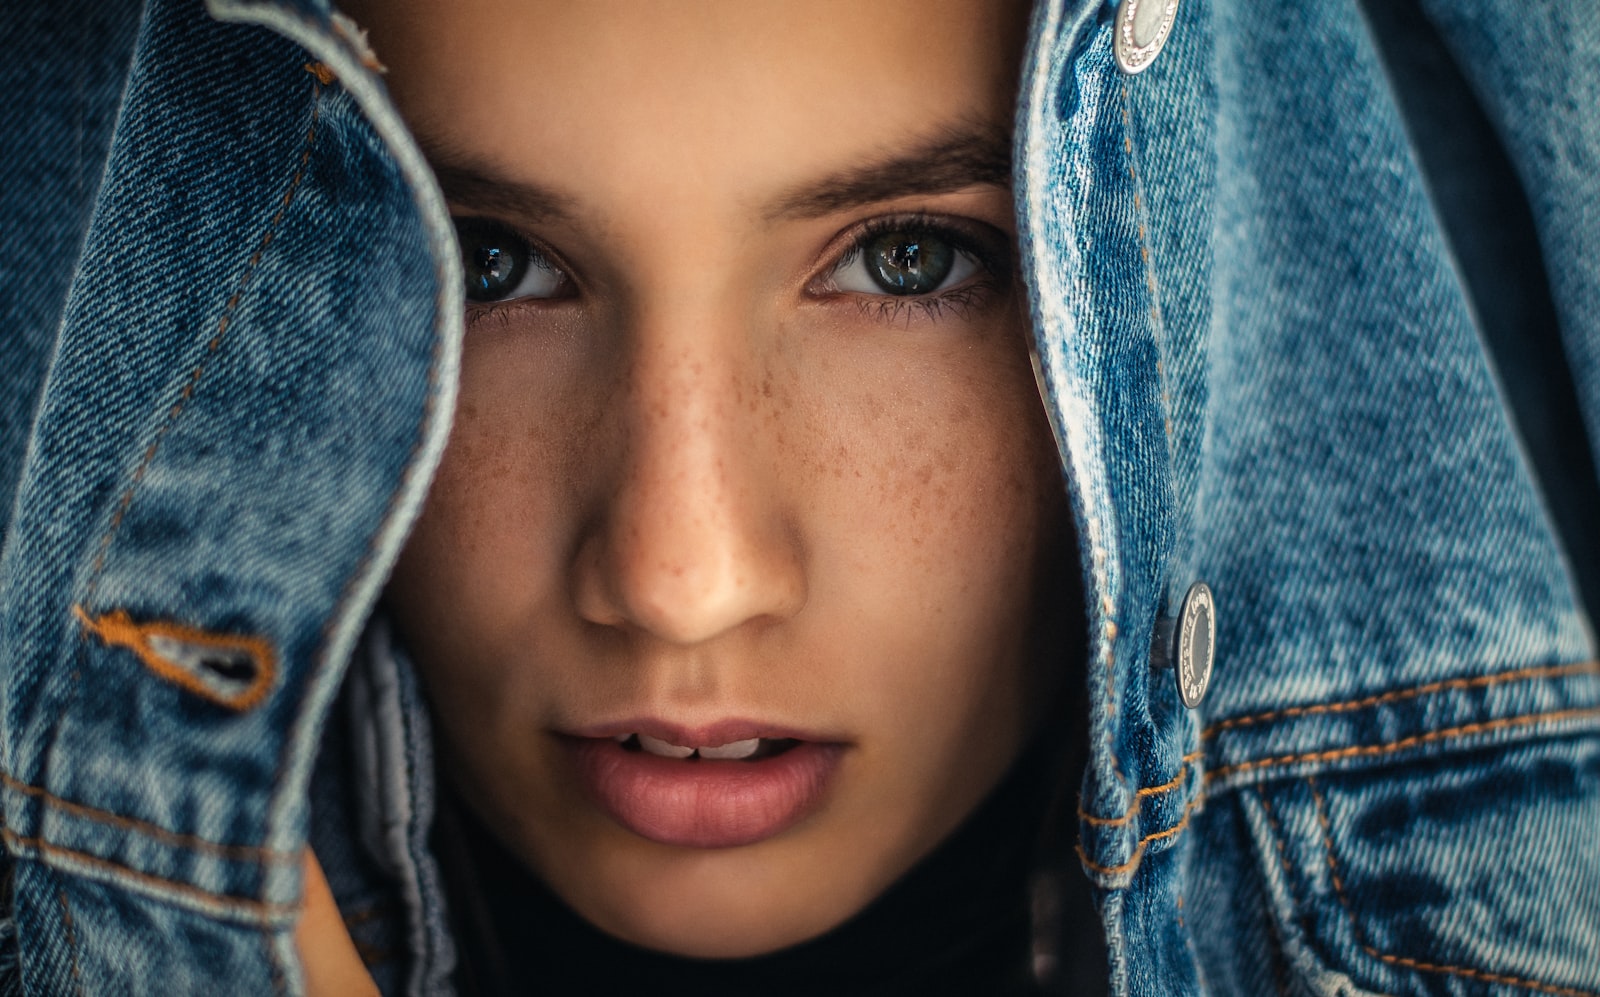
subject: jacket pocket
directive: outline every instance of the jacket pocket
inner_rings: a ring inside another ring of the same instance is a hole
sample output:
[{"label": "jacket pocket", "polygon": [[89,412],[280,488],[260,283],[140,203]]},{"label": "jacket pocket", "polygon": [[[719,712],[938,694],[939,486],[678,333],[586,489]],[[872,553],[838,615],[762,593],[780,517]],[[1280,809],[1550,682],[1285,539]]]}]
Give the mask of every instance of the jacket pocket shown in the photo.
[{"label": "jacket pocket", "polygon": [[1600,735],[1590,733],[1466,749],[1391,767],[1314,773],[1244,789],[1239,800],[1257,855],[1287,965],[1303,990],[1317,993],[1458,994],[1545,994],[1557,997],[1600,996]]}]

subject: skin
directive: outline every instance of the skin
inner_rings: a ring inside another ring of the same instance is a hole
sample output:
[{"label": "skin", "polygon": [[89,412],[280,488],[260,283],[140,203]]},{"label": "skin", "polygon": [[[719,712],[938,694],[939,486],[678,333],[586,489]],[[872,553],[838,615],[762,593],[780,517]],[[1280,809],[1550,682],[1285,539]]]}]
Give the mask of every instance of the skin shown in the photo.
[{"label": "skin", "polygon": [[[1004,247],[1014,239],[1013,200],[1003,176],[944,176],[927,146],[960,133],[1008,140],[1025,5],[976,0],[762,4],[716,0],[680,5],[468,0],[343,5],[369,31],[397,105],[435,162],[455,214],[498,219],[535,239],[571,278],[564,297],[471,308],[454,433],[424,510],[386,592],[387,607],[420,669],[436,711],[444,771],[486,824],[575,910],[603,930],[643,946],[702,958],[764,954],[819,935],[856,913],[947,835],[1000,779],[1033,728],[1053,677],[1036,663],[1037,621],[1066,538],[1058,466],[1026,353],[1024,303],[1008,263],[977,271],[960,294],[929,307],[837,287],[830,277],[864,221],[911,212],[952,220]],[[664,845],[627,831],[587,797],[555,732],[643,715],[692,726],[740,716],[821,733],[847,745],[823,805],[795,826],[759,843],[717,850]],[[838,183],[897,156],[907,160],[874,189]]]},{"label": "skin", "polygon": [[301,866],[304,879],[304,907],[296,928],[296,940],[307,992],[312,997],[377,997],[379,992],[366,970],[346,928],[320,866],[312,853],[307,849]]}]

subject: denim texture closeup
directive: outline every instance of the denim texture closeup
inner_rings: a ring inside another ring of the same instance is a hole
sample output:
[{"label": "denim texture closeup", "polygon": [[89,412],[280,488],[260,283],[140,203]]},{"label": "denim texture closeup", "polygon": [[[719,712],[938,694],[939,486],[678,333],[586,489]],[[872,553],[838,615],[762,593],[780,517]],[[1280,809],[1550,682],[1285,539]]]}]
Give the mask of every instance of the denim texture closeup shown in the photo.
[{"label": "denim texture closeup", "polygon": [[[1082,535],[1093,644],[1092,763],[1081,799],[1083,864],[1101,887],[1116,992],[1591,993],[1600,988],[1600,849],[1591,830],[1600,813],[1593,738],[1600,706],[1593,634],[1493,368],[1369,28],[1357,3],[1184,0],[1171,41],[1150,71],[1127,79],[1112,66],[1105,12],[1093,4],[1041,9],[1018,143],[1041,360]],[[1600,123],[1582,99],[1600,83],[1600,25],[1555,6],[1488,2],[1427,9],[1489,108],[1527,190],[1592,441],[1596,395],[1585,371],[1600,334],[1593,241],[1600,197]],[[1153,625],[1198,578],[1216,592],[1219,660],[1211,691],[1197,713],[1182,709],[1169,674],[1149,667]]]},{"label": "denim texture closeup", "polygon": [[[1110,955],[1113,994],[1600,994],[1600,663],[1549,474],[1540,474],[1512,399],[1540,391],[1523,367],[1513,392],[1485,343],[1462,240],[1446,223],[1369,19],[1358,0],[1181,0],[1171,38],[1150,69],[1128,77],[1113,62],[1113,4],[1048,0],[1037,6],[1017,110],[1016,195],[1040,376],[1083,554],[1086,621],[1089,715],[1056,718],[1064,733],[1089,728],[1090,762],[1061,848],[1092,880]],[[414,675],[372,610],[441,453],[454,403],[463,306],[459,262],[442,199],[356,31],[314,0],[149,0],[141,20],[68,5],[0,13],[8,103],[0,109],[0,338],[0,489],[15,489],[0,559],[0,811],[13,884],[14,984],[31,993],[283,993],[302,988],[292,936],[308,839],[384,994],[446,994],[455,957],[427,839],[434,792],[427,710]],[[1506,0],[1420,0],[1420,11],[1466,79],[1512,166],[1535,233],[1580,425],[1563,428],[1600,459],[1600,20],[1577,5]],[[1218,659],[1207,697],[1191,711],[1151,646],[1194,581],[1216,593]]]},{"label": "denim texture closeup", "polygon": [[[152,3],[146,12],[81,260],[71,285],[0,565],[5,842],[15,859],[14,908],[27,987],[40,992],[214,993],[219,979],[241,994],[298,987],[291,931],[301,888],[299,854],[308,830],[307,789],[324,719],[375,597],[422,497],[448,428],[461,323],[459,264],[441,200],[420,162],[384,149],[407,139],[369,81],[363,114],[359,85],[326,85],[305,66],[314,57],[351,82],[371,78],[355,50],[307,13],[272,6],[215,4],[220,19],[275,18],[321,45],[315,55],[270,29],[212,19],[195,3]],[[111,639],[117,615],[186,627],[165,671]],[[215,636],[246,635],[259,643],[242,658],[208,665]],[[234,680],[256,687],[248,706],[225,702]]]}]

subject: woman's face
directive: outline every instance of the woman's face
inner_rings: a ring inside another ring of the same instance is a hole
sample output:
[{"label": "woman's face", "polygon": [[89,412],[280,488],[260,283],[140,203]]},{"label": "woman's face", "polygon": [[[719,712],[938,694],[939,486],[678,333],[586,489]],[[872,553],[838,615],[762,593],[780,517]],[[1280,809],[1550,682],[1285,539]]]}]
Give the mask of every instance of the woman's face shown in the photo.
[{"label": "woman's face", "polygon": [[1048,551],[1059,549],[1064,517],[1058,470],[1027,357],[1024,307],[1014,274],[1008,143],[1024,5],[978,0],[668,4],[387,0],[361,12],[400,108],[432,159],[459,225],[472,293],[454,435],[386,599],[433,699],[448,778],[505,843],[586,919],[627,941],[680,954],[721,958],[767,952],[823,933],[863,907],[956,827],[1015,759],[1047,690],[1031,642]]}]

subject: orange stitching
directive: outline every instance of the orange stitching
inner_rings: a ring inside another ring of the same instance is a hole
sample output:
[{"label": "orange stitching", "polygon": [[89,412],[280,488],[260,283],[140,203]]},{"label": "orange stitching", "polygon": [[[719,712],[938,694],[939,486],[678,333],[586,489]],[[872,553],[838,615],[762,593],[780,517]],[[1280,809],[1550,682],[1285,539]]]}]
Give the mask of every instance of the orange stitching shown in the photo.
[{"label": "orange stitching", "polygon": [[1523,978],[1460,967],[1427,963],[1380,952],[1368,946],[1362,945],[1369,953],[1382,961],[1421,971],[1460,976],[1492,983],[1497,983],[1565,997],[1600,997],[1596,992],[1543,983]]},{"label": "orange stitching", "polygon": [[[159,621],[135,623],[125,611],[117,610],[92,618],[77,604],[71,610],[84,627],[97,636],[108,646],[124,648],[133,652],[148,668],[159,676],[209,701],[241,713],[259,704],[269,692],[276,674],[275,659],[271,644],[263,638],[254,636],[218,634],[182,624]],[[257,663],[258,673],[243,690],[233,695],[224,695],[207,685],[190,671],[157,652],[148,641],[151,636],[245,653]]]},{"label": "orange stitching", "polygon": [[1333,849],[1330,822],[1325,810],[1325,804],[1314,780],[1308,778],[1307,783],[1313,797],[1316,812],[1322,831],[1326,857],[1337,897],[1349,920],[1357,942],[1369,955],[1383,962],[1425,972],[1456,976],[1527,989],[1560,997],[1600,997],[1596,992],[1545,983],[1519,977],[1464,967],[1430,963],[1385,953],[1368,944],[1343,887]]},{"label": "orange stitching", "polygon": [[241,845],[224,845],[191,835],[177,833],[148,822],[100,810],[59,797],[42,788],[21,781],[0,771],[0,784],[29,796],[40,799],[47,805],[83,818],[132,831],[180,847],[204,852],[237,861],[273,863],[284,861],[294,856],[270,849]]},{"label": "orange stitching", "polygon": [[1321,795],[1317,788],[1314,778],[1308,777],[1306,781],[1313,798],[1315,812],[1322,830],[1327,860],[1335,890],[1343,903],[1344,901],[1344,890],[1332,848],[1331,835],[1331,824]]},{"label": "orange stitching", "polygon": [[335,82],[337,77],[333,69],[325,63],[320,62],[308,62],[304,64],[304,69],[315,77],[321,85],[328,86]]},{"label": "orange stitching", "polygon": [[1121,826],[1131,821],[1139,812],[1145,797],[1166,793],[1180,785],[1192,769],[1192,764],[1203,756],[1203,752],[1198,751],[1184,756],[1181,760],[1183,764],[1177,775],[1167,782],[1157,786],[1140,788],[1126,813],[1119,817],[1109,818],[1095,816],[1084,811],[1080,803],[1078,814],[1080,820],[1093,826]]},{"label": "orange stitching", "polygon": [[1430,731],[1385,744],[1358,746],[1248,761],[1206,772],[1205,780],[1208,784],[1212,781],[1235,773],[1302,762],[1329,761],[1352,757],[1385,754],[1435,741],[1546,721],[1553,722],[1580,717],[1600,715],[1600,707],[1590,707],[1524,715]]},{"label": "orange stitching", "polygon": [[1474,688],[1547,677],[1559,677],[1586,671],[1600,670],[1600,662],[1592,661],[1558,666],[1531,667],[1492,675],[1449,679],[1412,688],[1377,694],[1351,701],[1286,708],[1253,715],[1222,720],[1205,729],[1200,737],[1207,739],[1224,730],[1287,718],[1326,713],[1346,712],[1446,690]]},{"label": "orange stitching", "polygon": [[[306,688],[312,687],[328,664],[328,643],[334,628],[354,590],[356,581],[371,561],[381,530],[373,534],[359,564],[342,586],[333,610],[326,618],[320,632],[321,642],[307,679]],[[424,410],[418,425],[418,433],[408,453],[405,467],[414,468],[416,456],[424,446],[426,434],[422,431],[432,417],[438,396],[438,362],[441,345],[437,335],[430,363]],[[272,800],[274,806],[286,775],[291,753],[288,749],[281,751],[273,781]],[[387,522],[405,489],[396,487],[391,493],[380,522]],[[292,723],[290,743],[298,726],[304,719],[304,713],[297,712]],[[370,68],[383,73],[386,69],[374,59]],[[439,316],[436,311],[434,332],[439,330]],[[436,276],[443,276],[443,271],[436,268]]]},{"label": "orange stitching", "polygon": [[1089,870],[1105,875],[1117,875],[1135,870],[1142,860],[1143,854],[1150,843],[1180,834],[1188,826],[1193,811],[1203,798],[1204,794],[1196,794],[1187,804],[1182,818],[1178,823],[1166,829],[1145,835],[1137,845],[1130,859],[1116,866],[1102,866],[1089,859],[1081,844],[1076,845],[1076,850],[1082,864]]},{"label": "orange stitching", "polygon": [[[1143,219],[1135,219],[1141,258],[1145,266],[1147,289],[1150,295],[1149,313],[1153,332],[1157,338],[1158,353],[1166,338],[1160,310],[1160,294],[1153,266],[1147,227]],[[1131,138],[1133,130],[1131,119],[1131,96],[1127,85],[1121,87],[1122,105],[1122,117],[1125,130],[1125,149],[1128,160],[1128,171],[1134,185],[1133,204],[1136,214],[1142,215],[1145,210],[1140,197],[1141,182],[1136,162],[1137,158]],[[1170,457],[1172,422],[1170,415],[1170,395],[1162,363],[1158,358],[1156,367],[1163,405],[1165,435],[1168,439]]]},{"label": "orange stitching", "polygon": [[275,945],[274,935],[269,922],[264,915],[259,923],[259,928],[262,938],[272,986],[274,995],[281,995],[287,993],[287,987],[281,961]]},{"label": "orange stitching", "polygon": [[204,901],[229,908],[251,911],[263,917],[282,917],[294,914],[298,910],[294,905],[276,904],[252,899],[216,894],[182,882],[167,879],[137,870],[120,863],[56,845],[37,837],[27,837],[17,834],[9,828],[0,828],[0,837],[13,848],[31,848],[48,855],[53,854],[88,865],[105,869],[119,876],[127,877],[169,891],[198,898]]},{"label": "orange stitching", "polygon": [[68,898],[65,889],[60,889],[57,894],[63,917],[63,921],[71,958],[71,968],[74,985],[74,992],[82,997],[84,993],[81,967],[78,956],[78,943],[73,919]]},{"label": "orange stitching", "polygon": [[1267,818],[1272,831],[1273,839],[1286,879],[1285,886],[1292,891],[1293,887],[1293,869],[1287,855],[1282,827],[1265,796],[1258,792],[1256,796],[1258,802]]},{"label": "orange stitching", "polygon": [[85,601],[92,601],[112,541],[119,529],[133,498],[165,436],[172,428],[203,375],[211,357],[218,349],[244,291],[253,277],[265,251],[269,247],[293,197],[303,180],[318,129],[320,110],[321,85],[314,82],[312,115],[299,164],[259,245],[247,262],[247,266],[220,319],[215,333],[207,345],[207,354],[191,372],[178,401],[172,407],[143,456],[117,506],[106,533],[100,543],[91,571]]}]

